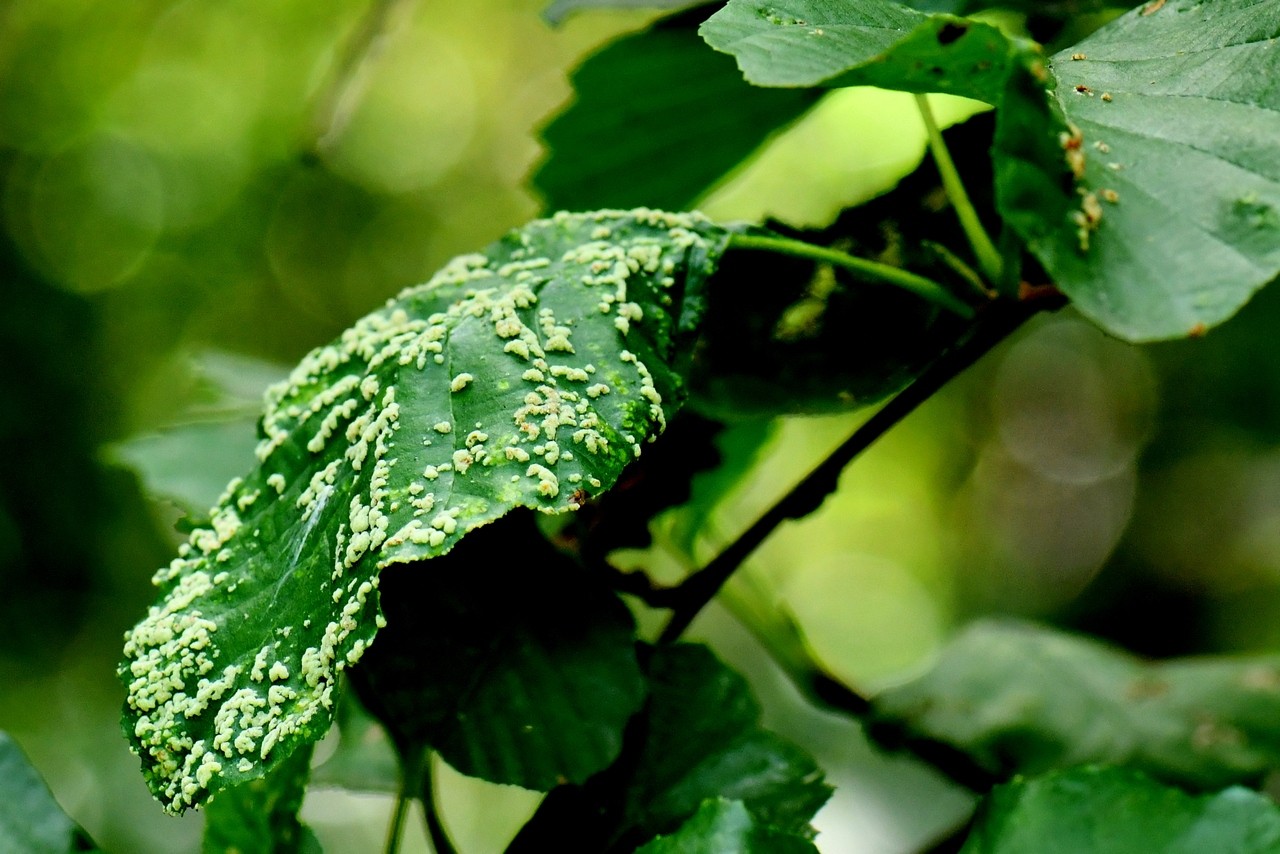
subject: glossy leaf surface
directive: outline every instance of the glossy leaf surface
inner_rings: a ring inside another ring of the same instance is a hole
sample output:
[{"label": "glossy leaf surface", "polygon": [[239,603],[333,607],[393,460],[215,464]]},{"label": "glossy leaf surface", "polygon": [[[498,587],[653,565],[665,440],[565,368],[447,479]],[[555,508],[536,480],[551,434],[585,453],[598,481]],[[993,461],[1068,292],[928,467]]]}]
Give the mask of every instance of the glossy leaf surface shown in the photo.
[{"label": "glossy leaf surface", "polygon": [[635,720],[621,761],[579,787],[562,787],[552,792],[509,850],[516,852],[540,850],[546,840],[571,837],[590,850],[629,851],[658,834],[674,830],[710,799],[723,798],[744,803],[753,820],[779,831],[808,838],[814,833],[808,823],[832,791],[814,762],[805,752],[759,726],[760,708],[741,677],[723,665],[705,646],[682,645],[655,649],[648,663],[650,699],[645,712]]},{"label": "glossy leaf surface", "polygon": [[658,837],[638,850],[638,854],[722,854],[726,852],[738,852],[742,854],[818,854],[811,840],[805,837],[779,832],[757,821],[742,802],[718,799],[705,802],[696,814],[672,834]]},{"label": "glossy leaf surface", "polygon": [[173,812],[198,804],[213,792],[260,776],[299,745],[315,741],[329,727],[338,673],[361,657],[382,621],[376,591],[381,567],[444,555],[466,533],[520,506],[561,513],[608,488],[681,403],[681,384],[672,367],[680,331],[694,325],[702,307],[698,291],[723,250],[728,233],[701,217],[644,210],[558,216],[529,224],[478,254],[458,258],[426,284],[408,290],[302,361],[288,381],[269,392],[256,469],[229,486],[206,528],[196,530],[173,563],[155,576],[164,596],[128,636],[120,675],[130,690],[124,719],[154,793]]},{"label": "glossy leaf surface", "polygon": [[1192,796],[1176,788],[1161,785],[1132,770],[1113,768],[1081,768],[996,787],[983,807],[977,825],[960,854],[1132,854],[1195,854],[1212,851],[1221,854],[1260,854],[1280,849],[1280,809],[1264,795],[1237,786],[1215,794]]}]

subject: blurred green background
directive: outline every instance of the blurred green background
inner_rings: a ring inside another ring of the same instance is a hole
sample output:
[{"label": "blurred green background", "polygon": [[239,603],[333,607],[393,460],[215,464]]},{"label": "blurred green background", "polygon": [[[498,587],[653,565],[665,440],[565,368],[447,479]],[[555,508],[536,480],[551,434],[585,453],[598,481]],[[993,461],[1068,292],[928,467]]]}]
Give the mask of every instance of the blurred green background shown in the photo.
[{"label": "blurred green background", "polygon": [[[151,799],[118,728],[122,689],[113,677],[122,635],[153,599],[150,575],[172,555],[178,511],[148,497],[106,448],[155,429],[204,401],[191,354],[217,352],[223,381],[253,399],[271,372],[259,363],[290,364],[393,293],[540,212],[524,181],[542,154],[535,129],[571,96],[566,74],[587,50],[648,20],[641,12],[584,14],[553,31],[538,18],[544,0],[333,2],[14,0],[0,6],[0,434],[0,724],[26,749],[68,811],[111,852],[196,851],[201,818],[169,819]],[[835,672],[868,691],[918,673],[952,629],[975,614],[1016,613],[1098,633],[1149,655],[1275,647],[1280,613],[1280,295],[1267,291],[1234,320],[1204,339],[1136,349],[1105,337],[1067,311],[1038,320],[925,407],[847,471],[839,492],[814,517],[780,528],[729,591],[740,613],[780,609],[800,623],[814,652]],[[766,722],[815,752],[840,790],[819,819],[824,851],[884,853],[914,851],[965,815],[970,798],[907,759],[882,757],[864,743],[856,724],[806,708],[742,627],[714,608],[694,628],[751,678],[766,705]],[[704,202],[713,216],[822,224],[843,206],[884,190],[919,159],[924,143],[909,98],[865,89],[838,93]],[[705,558],[866,416],[856,414],[775,423],[751,470],[694,534],[690,548]],[[496,850],[537,801],[527,793],[463,781],[446,773],[445,812],[465,851]],[[384,796],[314,791],[303,810],[331,852],[377,849],[390,803]],[[679,513],[658,525],[659,544],[641,559],[657,571],[678,569]],[[215,468],[247,437],[214,435],[190,469]],[[758,435],[759,424],[731,429],[727,444]],[[939,107],[953,121],[973,109],[953,101]]]}]

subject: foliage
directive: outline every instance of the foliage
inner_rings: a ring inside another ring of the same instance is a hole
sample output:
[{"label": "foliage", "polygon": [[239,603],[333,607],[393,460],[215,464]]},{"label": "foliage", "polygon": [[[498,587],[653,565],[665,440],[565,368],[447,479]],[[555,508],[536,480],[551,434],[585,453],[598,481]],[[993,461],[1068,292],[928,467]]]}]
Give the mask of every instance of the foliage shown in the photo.
[{"label": "foliage", "polygon": [[[249,412],[242,392],[275,374],[271,366],[205,359],[206,399],[160,433],[116,445],[112,456],[186,511],[187,541],[153,579],[160,598],[124,638],[124,729],[152,793],[166,811],[205,810],[205,851],[318,851],[319,841],[297,816],[309,786],[314,746],[337,724],[342,738],[364,738],[372,715],[394,749],[398,777],[348,743],[316,775],[326,783],[398,792],[387,850],[397,849],[408,802],[420,799],[435,849],[452,849],[435,790],[433,756],[468,777],[547,793],[507,850],[543,851],[570,837],[585,851],[817,851],[814,818],[833,790],[809,751],[767,728],[748,684],[707,646],[685,642],[686,629],[724,587],[725,601],[810,699],[860,723],[884,749],[906,753],[974,791],[981,806],[946,844],[967,852],[1070,850],[1272,850],[1280,837],[1274,807],[1254,791],[1280,763],[1275,722],[1280,666],[1274,655],[1148,662],[1100,641],[1027,624],[975,623],[948,644],[930,671],[876,692],[818,661],[802,619],[762,597],[748,601],[745,563],[786,519],[804,519],[824,503],[848,462],[1032,318],[1069,304],[1105,333],[1134,343],[1196,338],[1225,321],[1280,272],[1280,52],[1280,0],[1155,0],[1117,16],[1104,3],[816,2],[562,2],[545,10],[551,22],[595,8],[655,7],[666,16],[587,57],[572,78],[577,97],[541,130],[549,153],[530,180],[553,210],[405,290],[308,355]],[[719,221],[684,209],[715,191],[789,126],[829,104],[828,91],[860,86],[915,94],[931,155],[887,193],[843,213],[820,231]],[[769,437],[759,417],[853,411],[887,401],[774,505],[756,508],[711,558],[704,551],[718,514]],[[61,851],[89,845],[5,737],[0,758],[12,765],[0,837]],[[935,94],[975,99],[991,110],[944,135],[929,103]],[[689,570],[673,582],[620,564],[621,549],[651,565],[665,549]],[[379,4],[343,73],[354,75],[387,21]],[[1075,43],[1038,43],[1032,25]]]}]

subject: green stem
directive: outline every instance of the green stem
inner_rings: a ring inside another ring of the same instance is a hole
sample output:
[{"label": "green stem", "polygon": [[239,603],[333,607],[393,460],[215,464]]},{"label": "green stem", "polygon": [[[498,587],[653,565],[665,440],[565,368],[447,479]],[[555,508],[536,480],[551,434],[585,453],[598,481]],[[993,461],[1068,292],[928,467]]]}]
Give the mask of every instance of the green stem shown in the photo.
[{"label": "green stem", "polygon": [[918,376],[915,381],[888,401],[844,442],[705,566],[684,580],[670,598],[671,615],[659,637],[659,644],[676,642],[700,612],[715,596],[748,556],[785,520],[801,518],[816,510],[836,486],[842,470],[881,436],[1018,328],[1024,321],[1052,304],[998,302],[993,305],[958,344],[942,352]]},{"label": "green stem", "polygon": [[412,801],[417,795],[420,779],[424,773],[425,751],[418,750],[415,755],[401,754],[401,778],[395,806],[389,827],[384,850],[385,854],[397,854],[401,846],[407,814]]},{"label": "green stem", "polygon": [[933,114],[926,95],[916,95],[916,99],[927,133],[929,147],[940,174],[944,188],[982,270],[989,281],[999,283],[1002,279],[1003,263],[1001,255],[983,227],[964,187]]},{"label": "green stem", "polygon": [[412,797],[402,789],[398,794],[394,811],[392,817],[385,846],[385,854],[395,854],[399,851],[404,829],[405,821]]},{"label": "green stem", "polygon": [[308,154],[319,155],[333,148],[345,130],[361,94],[370,68],[377,59],[391,30],[397,14],[403,11],[412,0],[374,0],[371,4],[344,45],[332,74],[318,96],[309,129]]},{"label": "green stem", "polygon": [[457,854],[457,850],[447,832],[442,820],[436,796],[434,773],[435,764],[428,752],[423,778],[421,799],[423,804],[426,828],[435,854]]},{"label": "green stem", "polygon": [[904,289],[949,310],[965,319],[971,319],[975,313],[973,308],[933,280],[890,265],[855,257],[839,251],[788,238],[735,234],[729,238],[729,249],[768,251],[828,263],[848,270],[863,278],[888,284]]}]

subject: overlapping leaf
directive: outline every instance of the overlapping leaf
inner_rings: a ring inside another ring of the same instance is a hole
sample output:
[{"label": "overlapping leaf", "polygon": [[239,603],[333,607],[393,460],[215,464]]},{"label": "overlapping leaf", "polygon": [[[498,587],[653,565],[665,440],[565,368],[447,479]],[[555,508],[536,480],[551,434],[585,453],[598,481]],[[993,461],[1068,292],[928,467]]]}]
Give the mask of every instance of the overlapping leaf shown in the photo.
[{"label": "overlapping leaf", "polygon": [[727,851],[742,854],[818,854],[814,844],[806,837],[777,831],[759,822],[741,801],[716,799],[705,802],[695,815],[672,834],[658,837],[638,850],[638,854],[722,854]]},{"label": "overlapping leaf", "polygon": [[61,808],[43,780],[8,733],[0,731],[0,850],[33,854],[68,854],[100,850],[88,836]]},{"label": "overlapping leaf", "polygon": [[409,566],[390,571],[382,588],[387,627],[350,675],[357,691],[410,761],[430,746],[462,774],[543,791],[565,782],[580,783],[612,762],[621,750],[625,725],[645,699],[645,685],[635,651],[634,626],[629,611],[598,577],[583,570],[545,541],[528,513],[514,513],[466,540],[436,566]]},{"label": "overlapping leaf", "polygon": [[920,737],[949,744],[967,753],[980,767],[1000,776],[1041,773],[1051,769],[1090,763],[1124,764],[1188,787],[1214,789],[1238,782],[1254,782],[1280,765],[1280,736],[1274,723],[1280,718],[1280,656],[1188,659],[1148,663],[1092,639],[1017,623],[976,623],[950,642],[930,673],[875,697],[872,735],[887,744]]},{"label": "overlapping leaf", "polygon": [[749,83],[772,87],[839,87],[863,84],[910,92],[954,94],[996,104],[1001,103],[1010,74],[1021,68],[1032,45],[1011,39],[994,26],[948,14],[926,14],[898,3],[870,0],[834,4],[815,0],[732,0],[699,30],[708,44],[717,50],[732,54]]},{"label": "overlapping leaf", "polygon": [[552,513],[567,510],[608,488],[681,402],[680,380],[671,368],[680,327],[694,325],[702,304],[698,290],[723,250],[728,233],[701,217],[642,211],[563,215],[529,224],[480,253],[456,259],[427,284],[408,290],[302,361],[287,382],[269,393],[256,470],[228,487],[207,528],[195,531],[174,562],[155,576],[164,596],[127,638],[121,675],[129,690],[124,723],[155,794],[173,812],[201,803],[213,792],[254,778],[328,728],[338,673],[359,659],[381,623],[376,592],[381,567],[443,555],[467,532],[521,506]]},{"label": "overlapping leaf", "polygon": [[544,850],[551,840],[573,839],[584,850],[629,851],[660,833],[671,832],[700,809],[705,801],[719,798],[742,802],[754,822],[784,834],[812,838],[811,818],[831,794],[821,772],[807,754],[759,725],[760,708],[741,677],[720,663],[704,646],[682,645],[655,649],[649,662],[650,699],[644,713],[633,722],[622,759],[580,787],[562,787],[552,792],[509,849],[512,854]]},{"label": "overlapping leaf", "polygon": [[308,781],[312,749],[305,747],[295,751],[286,762],[281,763],[268,775],[223,792],[207,806],[201,854],[316,854],[321,850],[314,834],[297,819]]},{"label": "overlapping leaf", "polygon": [[695,11],[663,21],[648,30],[617,40],[587,59],[572,76],[576,99],[541,132],[549,155],[532,179],[550,209],[576,209],[640,204],[682,210],[757,148],[774,131],[796,118],[816,101],[820,92],[765,90],[746,84],[730,60],[708,49],[695,30],[705,14]]},{"label": "overlapping leaf", "polygon": [[961,854],[1128,854],[1199,854],[1203,852],[1258,854],[1280,850],[1280,811],[1272,801],[1257,792],[1237,787],[1212,795],[1194,796],[1175,788],[1163,786],[1132,770],[1112,768],[1082,768],[1053,774],[1040,779],[1022,780],[996,788],[983,806],[977,825],[961,850]]},{"label": "overlapping leaf", "polygon": [[1014,222],[1060,288],[1089,316],[1110,332],[1135,341],[1196,335],[1232,315],[1255,291],[1280,275],[1280,62],[1280,0],[1220,0],[1210,3],[1175,0],[1147,3],[1052,58],[1056,100],[1074,128],[1063,140],[1078,179],[1063,218],[1064,197],[1022,196],[1029,218]]},{"label": "overlapping leaf", "polygon": [[707,0],[554,0],[543,13],[545,19],[553,25],[557,25],[570,15],[586,9],[669,9],[674,10],[699,5]]}]

